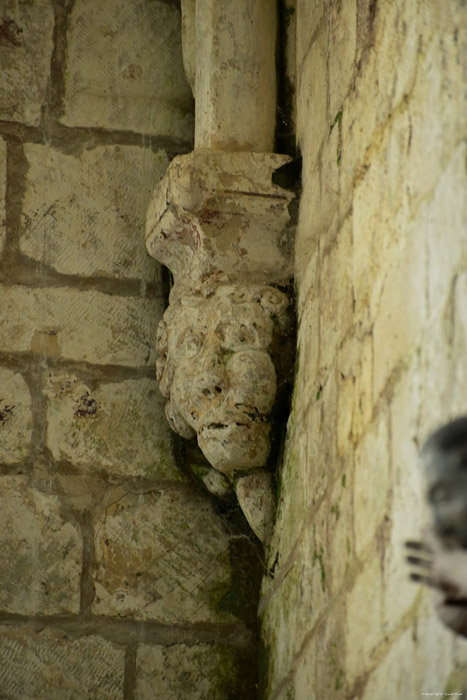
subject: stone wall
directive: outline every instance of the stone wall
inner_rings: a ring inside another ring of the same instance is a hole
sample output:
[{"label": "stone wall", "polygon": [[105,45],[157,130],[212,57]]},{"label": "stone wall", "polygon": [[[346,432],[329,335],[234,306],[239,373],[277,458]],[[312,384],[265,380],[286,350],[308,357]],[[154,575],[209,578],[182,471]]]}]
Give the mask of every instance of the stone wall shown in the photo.
[{"label": "stone wall", "polygon": [[152,190],[174,155],[192,150],[193,102],[182,69],[179,2],[167,0],[5,0],[0,10],[0,248],[1,282],[0,369],[0,553],[0,697],[15,700],[30,698],[133,700],[250,697],[256,668],[251,609],[255,599],[244,564],[244,536],[235,523],[221,516],[203,490],[189,476],[166,423],[153,365],[155,328],[166,304],[167,283],[159,265],[144,251],[145,212]]},{"label": "stone wall", "polygon": [[430,593],[409,581],[402,542],[419,537],[426,517],[417,450],[430,431],[450,418],[467,412],[467,323],[465,297],[467,290],[467,186],[466,165],[467,109],[467,7],[465,1],[380,0],[298,0],[288,13],[296,23],[296,112],[298,139],[303,158],[303,186],[297,238],[296,265],[298,328],[298,352],[294,398],[280,486],[280,505],[261,600],[266,698],[273,700],[345,699],[380,700],[467,691],[467,644],[442,626],[433,612]]}]

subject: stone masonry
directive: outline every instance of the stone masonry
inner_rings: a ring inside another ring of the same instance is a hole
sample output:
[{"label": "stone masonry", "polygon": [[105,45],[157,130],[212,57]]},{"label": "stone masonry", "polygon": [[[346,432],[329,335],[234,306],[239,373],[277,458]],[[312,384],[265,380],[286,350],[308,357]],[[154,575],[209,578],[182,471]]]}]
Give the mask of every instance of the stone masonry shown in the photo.
[{"label": "stone masonry", "polygon": [[0,276],[1,296],[0,357],[0,697],[10,700],[83,700],[223,699],[253,697],[256,671],[255,629],[255,552],[243,525],[215,508],[211,497],[188,475],[182,449],[170,434],[155,378],[154,334],[167,303],[168,283],[160,265],[147,256],[144,239],[145,215],[151,192],[174,156],[193,150],[193,103],[182,65],[179,3],[175,0],[34,0],[5,0],[0,8]]},{"label": "stone masonry", "polygon": [[431,431],[450,418],[467,413],[466,295],[467,287],[467,9],[465,1],[298,0],[289,4],[289,75],[296,88],[296,127],[303,163],[303,186],[297,235],[296,272],[298,323],[298,352],[295,387],[280,485],[280,501],[260,606],[264,652],[264,692],[268,700],[391,700],[467,692],[467,643],[442,626],[434,612],[429,591],[409,581],[403,542],[420,536],[426,517],[418,450]]}]

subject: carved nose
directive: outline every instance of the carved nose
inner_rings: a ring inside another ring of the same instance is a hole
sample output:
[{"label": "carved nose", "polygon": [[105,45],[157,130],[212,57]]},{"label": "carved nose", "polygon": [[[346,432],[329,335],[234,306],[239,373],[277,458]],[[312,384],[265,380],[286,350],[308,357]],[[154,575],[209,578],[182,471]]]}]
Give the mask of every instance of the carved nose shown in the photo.
[{"label": "carved nose", "polygon": [[204,397],[212,399],[221,395],[227,386],[227,377],[225,367],[221,356],[214,358],[210,358],[209,361],[203,360],[201,364],[198,380],[197,382],[198,390]]}]

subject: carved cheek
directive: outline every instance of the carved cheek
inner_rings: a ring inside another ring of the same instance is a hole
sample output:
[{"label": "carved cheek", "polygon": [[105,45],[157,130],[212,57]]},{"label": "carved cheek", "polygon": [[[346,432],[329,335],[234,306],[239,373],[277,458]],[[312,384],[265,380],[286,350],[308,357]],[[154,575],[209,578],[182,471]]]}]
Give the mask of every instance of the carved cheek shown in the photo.
[{"label": "carved cheek", "polygon": [[227,365],[227,371],[231,388],[230,397],[234,402],[257,408],[260,413],[268,414],[271,410],[274,403],[277,385],[275,368],[271,358],[265,351],[256,351],[252,350],[233,354]]},{"label": "carved cheek", "polygon": [[177,409],[186,421],[193,427],[196,425],[196,414],[197,408],[192,389],[193,385],[193,368],[188,365],[185,361],[183,364],[179,364],[175,370],[172,383],[171,392],[171,402]]}]

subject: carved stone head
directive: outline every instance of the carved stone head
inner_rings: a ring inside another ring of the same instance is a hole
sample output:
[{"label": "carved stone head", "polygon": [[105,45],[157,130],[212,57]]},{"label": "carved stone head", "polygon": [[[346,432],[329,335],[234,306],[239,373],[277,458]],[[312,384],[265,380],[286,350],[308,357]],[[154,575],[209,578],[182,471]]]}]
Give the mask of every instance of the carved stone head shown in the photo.
[{"label": "carved stone head", "polygon": [[265,466],[270,449],[270,416],[276,395],[277,381],[274,357],[280,337],[286,333],[291,320],[286,310],[290,302],[285,294],[270,286],[253,286],[217,285],[207,298],[201,294],[182,297],[168,308],[159,327],[157,341],[158,360],[156,366],[161,391],[167,399],[166,414],[171,427],[179,434],[185,437],[197,436],[199,446],[212,466],[225,473]]},{"label": "carved stone head", "polygon": [[437,536],[443,539],[448,545],[450,541],[467,549],[467,418],[463,417],[450,422],[443,426],[432,435],[423,447],[422,454],[428,489],[428,497],[432,512],[434,530]]}]

